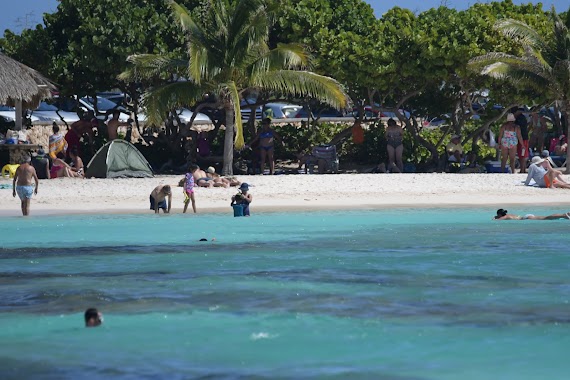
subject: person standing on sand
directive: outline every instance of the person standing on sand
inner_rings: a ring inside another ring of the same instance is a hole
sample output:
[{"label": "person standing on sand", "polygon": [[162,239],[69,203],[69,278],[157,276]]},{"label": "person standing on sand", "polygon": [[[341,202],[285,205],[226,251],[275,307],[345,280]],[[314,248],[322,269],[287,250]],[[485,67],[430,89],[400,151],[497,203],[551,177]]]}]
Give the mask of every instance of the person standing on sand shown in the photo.
[{"label": "person standing on sand", "polygon": [[118,138],[118,128],[121,126],[125,126],[129,127],[131,125],[130,118],[128,122],[123,122],[119,121],[120,111],[116,109],[112,111],[112,117],[107,123],[107,132],[109,141],[111,141]]},{"label": "person standing on sand", "polygon": [[518,144],[522,139],[520,128],[515,122],[515,118],[514,114],[510,113],[507,116],[507,122],[502,125],[499,132],[499,137],[498,135],[501,151],[501,173],[505,172],[507,158],[509,161],[512,175],[516,173],[515,164],[515,160],[517,152],[517,148]]},{"label": "person standing on sand", "polygon": [[528,121],[524,114],[525,108],[519,107],[519,108],[510,110],[512,111],[515,117],[515,123],[519,126],[522,139],[518,141],[517,149],[517,153],[519,158],[520,164],[520,169],[519,173],[526,173],[527,166],[527,162],[529,155],[529,144]]},{"label": "person standing on sand", "polygon": [[197,212],[196,207],[194,191],[194,187],[195,183],[194,179],[193,172],[198,169],[198,165],[193,164],[189,166],[188,173],[186,173],[185,178],[183,190],[185,196],[183,213],[186,213],[188,206],[189,202],[192,201],[192,208],[195,214]]},{"label": "person standing on sand", "polygon": [[[17,193],[21,201],[21,208],[23,216],[28,216],[29,214],[30,203],[33,193],[37,194],[39,183],[35,168],[30,163],[31,159],[28,155],[23,161],[21,165],[17,169],[13,179],[13,197],[15,197]],[[32,180],[35,181],[35,188],[34,188]]]},{"label": "person standing on sand", "polygon": [[498,209],[496,215],[494,218],[496,220],[549,220],[566,219],[570,219],[570,212],[562,214],[554,214],[546,216],[536,216],[532,214],[527,214],[523,216],[516,215],[512,214],[508,214],[508,211],[503,209]]},{"label": "person standing on sand", "polygon": [[394,119],[390,118],[387,123],[386,132],[386,136],[387,150],[389,161],[387,170],[392,172],[403,173],[403,162],[402,158],[403,152],[403,131],[402,127],[398,125]]},{"label": "person standing on sand", "polygon": [[93,153],[93,127],[98,127],[98,119],[96,119],[92,112],[88,112],[84,118],[73,123],[68,131],[65,136],[65,139],[67,143],[67,153],[66,158],[69,158],[69,151],[76,148],[77,154],[81,157],[81,138],[86,134],[89,141],[89,145],[91,149],[91,153]]},{"label": "person standing on sand", "polygon": [[[150,209],[155,211],[157,215],[162,207],[164,213],[170,213],[172,200],[172,193],[170,185],[159,185],[152,191],[149,198],[150,202]],[[168,196],[168,206],[166,200],[166,199]]]},{"label": "person standing on sand", "polygon": [[281,137],[271,128],[271,118],[264,118],[261,123],[262,127],[256,136],[247,146],[251,146],[253,144],[257,142],[259,143],[260,157],[261,163],[261,173],[263,176],[266,161],[268,161],[270,169],[269,170],[270,175],[273,175],[275,171],[274,152],[274,142],[277,141],[283,145],[283,141]]}]

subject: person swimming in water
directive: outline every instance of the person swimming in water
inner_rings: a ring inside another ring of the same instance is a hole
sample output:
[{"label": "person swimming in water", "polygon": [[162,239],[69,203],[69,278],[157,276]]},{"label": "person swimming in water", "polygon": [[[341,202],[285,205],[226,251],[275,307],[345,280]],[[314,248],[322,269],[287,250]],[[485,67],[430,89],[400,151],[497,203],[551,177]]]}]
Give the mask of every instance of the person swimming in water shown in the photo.
[{"label": "person swimming in water", "polygon": [[87,327],[95,327],[100,326],[103,322],[103,316],[101,312],[100,312],[95,308],[89,308],[85,311],[84,315],[85,325]]},{"label": "person swimming in water", "polygon": [[498,209],[494,218],[496,220],[549,220],[566,219],[570,219],[570,212],[562,214],[554,214],[546,216],[538,216],[531,214],[527,214],[523,216],[516,215],[512,214],[508,214],[508,211],[503,209]]}]

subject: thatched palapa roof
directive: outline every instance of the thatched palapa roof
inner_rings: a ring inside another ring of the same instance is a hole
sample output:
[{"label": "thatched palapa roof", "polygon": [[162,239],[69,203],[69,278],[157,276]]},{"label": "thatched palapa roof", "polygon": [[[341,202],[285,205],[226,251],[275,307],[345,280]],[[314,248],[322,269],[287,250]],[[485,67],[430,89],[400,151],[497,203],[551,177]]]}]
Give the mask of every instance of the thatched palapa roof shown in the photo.
[{"label": "thatched palapa roof", "polygon": [[9,57],[4,54],[0,53],[0,104],[12,104],[19,100],[26,104],[29,108],[35,108],[41,100],[52,97],[51,91],[56,89],[55,85],[35,70]]}]

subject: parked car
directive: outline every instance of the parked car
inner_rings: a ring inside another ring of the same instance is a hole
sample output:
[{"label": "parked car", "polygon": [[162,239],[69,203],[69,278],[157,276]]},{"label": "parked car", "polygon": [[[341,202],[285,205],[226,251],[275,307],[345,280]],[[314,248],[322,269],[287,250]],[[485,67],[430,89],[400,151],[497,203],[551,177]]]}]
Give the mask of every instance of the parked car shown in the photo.
[{"label": "parked car", "polygon": [[[331,118],[346,117],[341,111],[331,108],[324,108],[322,109],[318,109],[312,110],[312,115],[311,113],[312,118],[327,118],[327,117]],[[299,118],[306,119],[309,117],[309,111],[307,107],[302,107],[295,116],[295,118]]]},{"label": "parked car", "polygon": [[[87,110],[91,110],[96,113],[96,117],[99,118],[106,117],[112,113],[117,108],[121,113],[118,119],[122,121],[127,121],[130,117],[130,112],[126,108],[115,103],[107,99],[100,96],[96,96],[96,98],[90,97],[84,97],[78,99],[79,103]],[[97,112],[95,112],[95,105],[96,103],[97,108]],[[141,120],[140,116],[138,120]]]},{"label": "parked car", "polygon": [[34,116],[43,118],[53,122],[54,121],[58,122],[63,121],[67,123],[72,123],[79,120],[79,115],[75,112],[71,112],[60,110],[54,105],[45,102],[41,102],[39,106],[35,110],[31,111],[31,115]]},{"label": "parked car", "polygon": [[289,118],[295,118],[297,114],[303,107],[299,105],[285,103],[281,103],[277,102],[278,103],[267,103],[263,108],[263,115],[278,119]]},{"label": "parked car", "polygon": [[[94,112],[95,116],[99,119],[103,120],[109,118],[113,109],[118,109],[122,112],[118,120],[127,121],[130,117],[130,113],[125,108],[118,105],[107,99],[97,96],[96,100],[91,97],[84,97],[80,98],[76,97],[72,97],[56,98],[54,104],[59,109],[66,112],[80,113],[90,111]],[[95,101],[97,104],[97,112],[95,112]]]},{"label": "parked car", "polygon": [[[16,116],[15,115],[15,107],[11,107],[4,105],[0,105],[0,116],[1,116],[8,122],[15,121]],[[28,114],[27,116],[32,122],[45,121],[50,121],[49,119],[41,117],[42,116],[32,115]]]},{"label": "parked car", "polygon": [[[190,122],[191,119],[194,114],[194,112],[185,108],[184,108],[177,110],[177,112],[178,116],[182,122],[186,123]],[[203,123],[210,123],[212,122],[210,118],[205,114],[199,112],[194,120],[194,122]]]},{"label": "parked car", "polygon": [[[364,117],[367,119],[379,118],[380,113],[379,109],[375,109],[371,106],[367,105],[369,106],[364,106]],[[358,108],[354,108],[350,115],[356,118],[360,117],[359,116],[359,112]]]},{"label": "parked car", "polygon": [[113,102],[118,105],[123,106],[125,106],[128,101],[127,97],[128,97],[125,93],[119,92],[101,92],[96,95],[106,99],[107,99]]},{"label": "parked car", "polygon": [[[249,120],[252,110],[250,105],[248,108],[248,104],[254,104],[258,101],[255,99],[251,98],[249,99],[240,101],[240,105],[242,118],[242,120]],[[263,110],[261,106],[257,106],[259,107],[255,107],[255,119],[260,121],[263,117]]]}]

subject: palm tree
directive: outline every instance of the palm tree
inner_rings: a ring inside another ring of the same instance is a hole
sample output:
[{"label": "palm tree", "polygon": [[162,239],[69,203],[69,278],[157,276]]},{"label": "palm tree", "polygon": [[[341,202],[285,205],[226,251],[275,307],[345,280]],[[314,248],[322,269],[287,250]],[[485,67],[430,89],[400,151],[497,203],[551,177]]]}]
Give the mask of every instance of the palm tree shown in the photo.
[{"label": "palm tree", "polygon": [[206,94],[216,99],[216,107],[223,110],[225,115],[224,163],[222,173],[226,175],[233,173],[233,148],[240,149],[244,147],[244,140],[240,109],[240,100],[246,92],[261,92],[298,97],[312,97],[337,108],[345,107],[347,96],[336,80],[307,71],[310,57],[301,46],[296,44],[282,44],[273,49],[268,47],[268,39],[271,26],[271,13],[263,0],[210,0],[198,17],[193,15],[183,6],[168,0],[173,16],[180,25],[187,42],[187,57],[181,59],[167,56],[147,55],[135,55],[127,58],[133,65],[130,70],[122,74],[122,79],[155,78],[167,72],[181,74],[184,80],[172,82],[152,89],[143,95],[143,102],[147,109],[151,122],[159,122],[171,109],[202,100]]},{"label": "palm tree", "polygon": [[[474,58],[470,62],[470,66],[482,74],[497,78],[507,79],[520,85],[533,88],[542,93],[549,99],[553,101],[564,117],[565,127],[569,128],[568,115],[570,108],[570,36],[567,25],[558,17],[553,6],[550,15],[552,26],[552,34],[545,39],[533,28],[522,22],[509,19],[499,21],[495,26],[504,36],[522,45],[524,52],[521,57],[498,52],[490,53]],[[570,163],[566,167],[566,173],[570,173]],[[567,129],[567,137],[570,131]],[[570,152],[566,152],[568,157]]]}]

